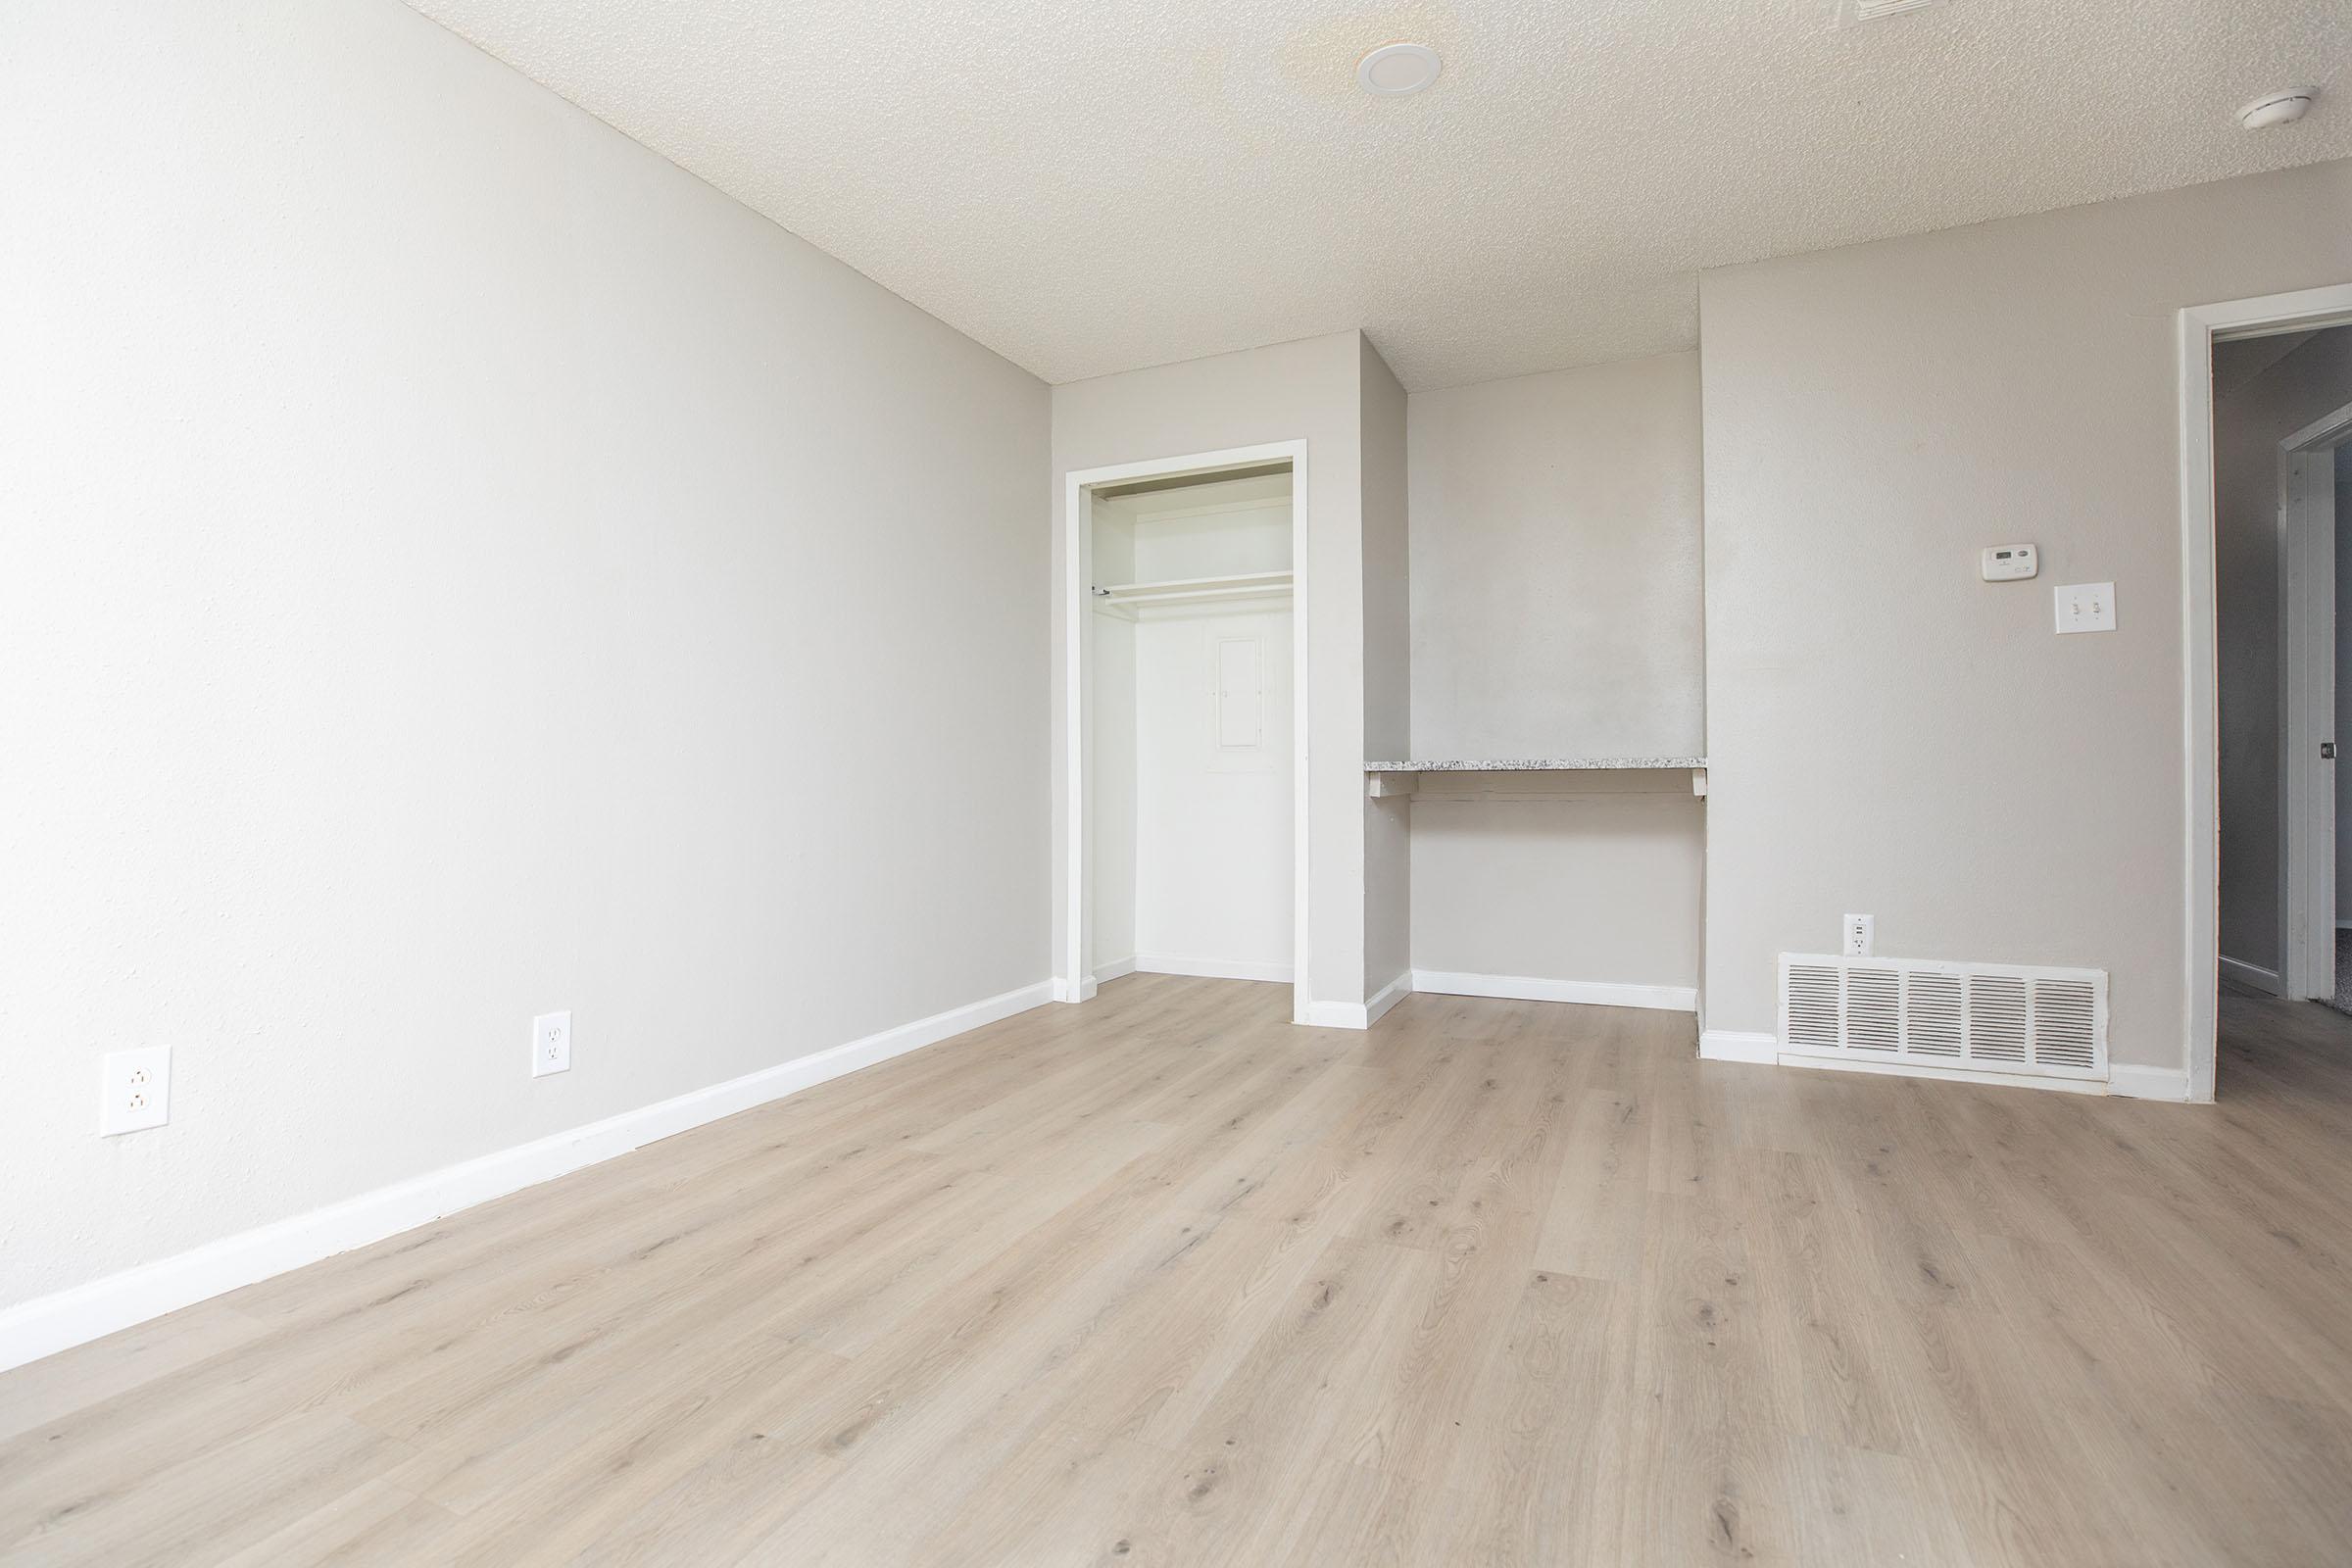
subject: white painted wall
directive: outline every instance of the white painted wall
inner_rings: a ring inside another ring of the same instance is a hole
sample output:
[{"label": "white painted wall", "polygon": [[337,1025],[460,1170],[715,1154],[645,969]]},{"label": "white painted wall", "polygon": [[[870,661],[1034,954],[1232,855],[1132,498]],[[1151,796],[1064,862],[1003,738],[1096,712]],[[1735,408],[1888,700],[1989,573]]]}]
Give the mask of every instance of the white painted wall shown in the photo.
[{"label": "white painted wall", "polygon": [[[1136,705],[1138,626],[1129,616],[1097,609],[1090,617],[1096,677],[1090,696],[1092,730],[1089,835],[1090,916],[1097,970],[1121,972],[1136,955],[1138,710]],[[1095,575],[1102,584],[1138,579],[1136,531],[1133,514],[1096,500],[1093,504]]]},{"label": "white painted wall", "polygon": [[[1412,755],[1422,757],[1695,755],[1705,752],[1700,541],[1701,452],[1697,355],[1678,354],[1429,392],[1410,398]],[[1703,808],[1683,780],[1630,795],[1609,780],[1494,781],[1469,788],[1428,786],[1412,802],[1412,949],[1416,968],[1602,984],[1698,985]]]},{"label": "white painted wall", "polygon": [[[1308,508],[1308,583],[1301,606],[1309,624],[1309,753],[1311,982],[1316,1000],[1360,1004],[1364,998],[1365,896],[1364,697],[1360,333],[1346,332],[1053,387],[1054,580],[1060,581],[1066,475],[1073,470],[1296,439],[1308,443],[1308,469],[1298,500]],[[1052,612],[1054,756],[1062,755],[1064,607],[1056,594]],[[1054,770],[1054,877],[1066,878],[1066,781]],[[1055,906],[1055,952],[1065,940]]]},{"label": "white painted wall", "polygon": [[[1294,796],[1292,667],[1293,614],[1284,605],[1152,616],[1136,623],[1136,668],[1131,693],[1137,741],[1135,944],[1143,967],[1285,979],[1293,964]],[[1255,704],[1229,692],[1237,721],[1254,714],[1254,745],[1220,733],[1217,683],[1221,643],[1251,657],[1260,676]],[[1288,538],[1288,507],[1271,518]]]},{"label": "white painted wall", "polygon": [[[1094,617],[1091,911],[1097,975],[1123,973],[1129,967],[1284,979],[1294,964],[1293,618],[1287,599],[1144,606]],[[1193,579],[1289,568],[1293,518],[1288,474],[1202,483],[1094,503],[1094,579],[1099,583]],[[1243,643],[1258,677],[1251,701],[1226,694],[1237,716],[1250,719],[1250,745],[1221,732],[1218,682],[1221,644]]]},{"label": "white painted wall", "polygon": [[2352,399],[2352,327],[2337,327],[2283,342],[2260,338],[2215,346],[2215,456],[2220,765],[2219,937],[2223,956],[2277,975],[2281,963],[2284,643],[2280,588],[2278,442]]},{"label": "white painted wall", "polygon": [[[1824,950],[1844,910],[1876,913],[1879,952],[1891,956],[2095,966],[2110,970],[2112,1059],[2174,1069],[2185,1066],[2183,702],[2176,339],[2179,307],[2352,280],[2352,163],[2337,163],[1702,274],[1707,694],[1709,756],[1705,996],[1710,1030],[1772,1031],[1777,953]],[[2119,585],[2117,633],[2054,636],[2051,587],[2108,579]],[[2038,581],[1985,585],[1976,577],[1979,548],[2020,538],[2042,545]]]},{"label": "white painted wall", "polygon": [[[31,0],[9,7],[0,58],[0,1303],[33,1296],[1045,978],[1047,952],[1047,392],[1039,382],[392,1],[152,0],[135,6]],[[172,1125],[104,1142],[94,1132],[100,1053],[146,1042],[175,1048]],[[530,1016],[562,1006],[575,1015],[574,1070],[535,1082],[525,1072]]]},{"label": "white painted wall", "polygon": [[[1140,513],[1124,506],[1114,510],[1136,520],[1136,580],[1156,581],[1291,570],[1292,512],[1286,479],[1277,494],[1227,510],[1200,511],[1180,507]],[[1240,487],[1238,483],[1202,488],[1211,495]],[[1097,575],[1105,574],[1098,560]]]}]

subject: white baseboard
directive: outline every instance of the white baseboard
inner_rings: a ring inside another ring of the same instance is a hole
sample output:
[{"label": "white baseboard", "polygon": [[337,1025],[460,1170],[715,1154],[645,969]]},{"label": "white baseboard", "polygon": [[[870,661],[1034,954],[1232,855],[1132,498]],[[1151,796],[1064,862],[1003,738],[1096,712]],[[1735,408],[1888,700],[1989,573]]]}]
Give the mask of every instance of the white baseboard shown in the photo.
[{"label": "white baseboard", "polygon": [[457,1211],[560,1176],[1037,1006],[1053,998],[1054,983],[1039,982],[656,1103],[428,1173],[0,1311],[0,1370],[5,1370],[322,1258],[375,1242]]},{"label": "white baseboard", "polygon": [[1097,985],[1124,977],[1137,971],[1139,964],[1135,957],[1129,956],[1101,965],[1092,972]]},{"label": "white baseboard", "polygon": [[1281,983],[1288,984],[1294,981],[1294,969],[1291,964],[1243,959],[1200,958],[1160,955],[1139,955],[1130,962],[1134,972]]},{"label": "white baseboard", "polygon": [[1411,975],[1411,988],[1414,992],[1696,1012],[1696,988],[1564,980],[1414,969]]},{"label": "white baseboard", "polygon": [[1413,990],[1411,973],[1397,975],[1364,1004],[1320,1001],[1309,1004],[1305,1016],[1296,1020],[1307,1026],[1366,1030]]},{"label": "white baseboard", "polygon": [[2190,1099],[2188,1069],[2111,1063],[2108,1091],[2113,1096],[2184,1102]]},{"label": "white baseboard", "polygon": [[1773,1064],[1780,1060],[1779,1040],[1771,1034],[1721,1030],[1705,1030],[1699,1036],[1699,1054],[1702,1059],[1721,1061]]},{"label": "white baseboard", "polygon": [[2079,1079],[1973,1068],[1955,1068],[1915,1061],[1894,1061],[1820,1056],[1794,1053],[1782,1053],[1777,1059],[1779,1066],[1945,1081],[1983,1086],[2021,1088],[2083,1095],[2104,1095],[2110,1092],[2108,1083],[2093,1079]]},{"label": "white baseboard", "polygon": [[2106,1081],[1949,1067],[1915,1061],[1893,1061],[1820,1056],[1781,1051],[1778,1038],[1768,1033],[1705,1031],[1700,1034],[1700,1056],[1705,1059],[1921,1078],[1986,1085],[2178,1102],[2187,1101],[2189,1084],[2187,1070],[2113,1063]]},{"label": "white baseboard", "polygon": [[1369,1000],[1366,1006],[1367,1026],[1376,1022],[1414,990],[1412,973],[1408,971],[1395,977]]},{"label": "white baseboard", "polygon": [[2220,969],[2224,976],[2272,995],[2279,995],[2282,989],[2282,980],[2278,970],[2260,966],[2224,956],[2219,958]]},{"label": "white baseboard", "polygon": [[1093,1000],[1098,993],[1099,983],[1095,976],[1089,975],[1074,984],[1065,977],[1057,976],[1046,983],[1051,1001],[1068,1004],[1082,1003]]}]

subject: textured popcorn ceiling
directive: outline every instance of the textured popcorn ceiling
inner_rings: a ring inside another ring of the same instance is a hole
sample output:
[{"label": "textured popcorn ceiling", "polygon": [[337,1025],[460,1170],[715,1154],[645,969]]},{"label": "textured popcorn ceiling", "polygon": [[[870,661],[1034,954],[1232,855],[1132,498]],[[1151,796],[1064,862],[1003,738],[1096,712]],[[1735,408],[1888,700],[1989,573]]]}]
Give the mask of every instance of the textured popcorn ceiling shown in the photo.
[{"label": "textured popcorn ceiling", "polygon": [[[1838,0],[1505,0],[1352,5],[1327,0],[411,0],[421,11],[940,318],[1054,382],[1362,325],[1408,388],[1421,389],[1687,347],[1697,338],[1695,270],[2352,155],[2352,79],[2295,126],[2255,135],[2236,128],[2233,110],[2260,91],[2336,77],[2352,50],[2352,0],[1968,0],[1840,28]],[[1441,83],[1417,98],[1373,99],[1353,84],[1357,58],[1396,38],[1429,42],[1446,61]]]}]

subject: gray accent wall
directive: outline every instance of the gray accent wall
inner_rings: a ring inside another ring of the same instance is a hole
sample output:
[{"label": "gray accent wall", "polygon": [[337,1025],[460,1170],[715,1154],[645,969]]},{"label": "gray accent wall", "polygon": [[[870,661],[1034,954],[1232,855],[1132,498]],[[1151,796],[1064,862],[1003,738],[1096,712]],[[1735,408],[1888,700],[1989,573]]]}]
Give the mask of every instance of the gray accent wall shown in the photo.
[{"label": "gray accent wall", "polygon": [[[2180,1068],[2186,1056],[2183,674],[2176,344],[2180,307],[2352,281],[2352,163],[2341,162],[1702,274],[1709,803],[1705,1007],[1709,1030],[1772,1031],[1777,953],[1830,949],[1842,911],[1875,913],[1880,952],[1890,956],[2094,966],[2110,970],[2113,1060]],[[2051,587],[2108,579],[2117,583],[2117,632],[2054,636]],[[2042,545],[2041,577],[2008,585],[1978,580],[1979,548],[2017,539]]]},{"label": "gray accent wall", "polygon": [[[1699,360],[1681,353],[1427,392],[1410,397],[1412,758],[1697,757],[1705,752]],[[1703,808],[1683,776],[1614,779],[1534,774],[1481,786],[1426,786],[1411,809],[1413,964],[1417,969],[1555,981],[1689,988],[1698,985]]]},{"label": "gray accent wall", "polygon": [[[4,367],[0,371],[0,1304],[27,1299],[1045,980],[1048,954],[1048,391],[1040,381],[395,1],[157,3],[12,10],[1,54]],[[173,1048],[170,1125],[103,1141],[94,1127],[103,1054],[137,1044]],[[533,1080],[526,1047],[535,1013],[573,1013],[572,1070]]]}]

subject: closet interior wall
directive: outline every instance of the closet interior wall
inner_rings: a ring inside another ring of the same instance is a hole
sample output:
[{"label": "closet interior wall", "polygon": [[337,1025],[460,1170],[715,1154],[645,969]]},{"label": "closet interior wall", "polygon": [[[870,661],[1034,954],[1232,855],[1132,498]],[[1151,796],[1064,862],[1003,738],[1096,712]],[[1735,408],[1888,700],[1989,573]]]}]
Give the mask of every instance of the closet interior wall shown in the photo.
[{"label": "closet interior wall", "polygon": [[1292,722],[1291,475],[1285,468],[1174,485],[1121,487],[1091,497],[1093,549],[1091,826],[1093,950],[1097,976],[1105,979],[1136,969],[1288,982],[1293,973],[1294,761]]}]

